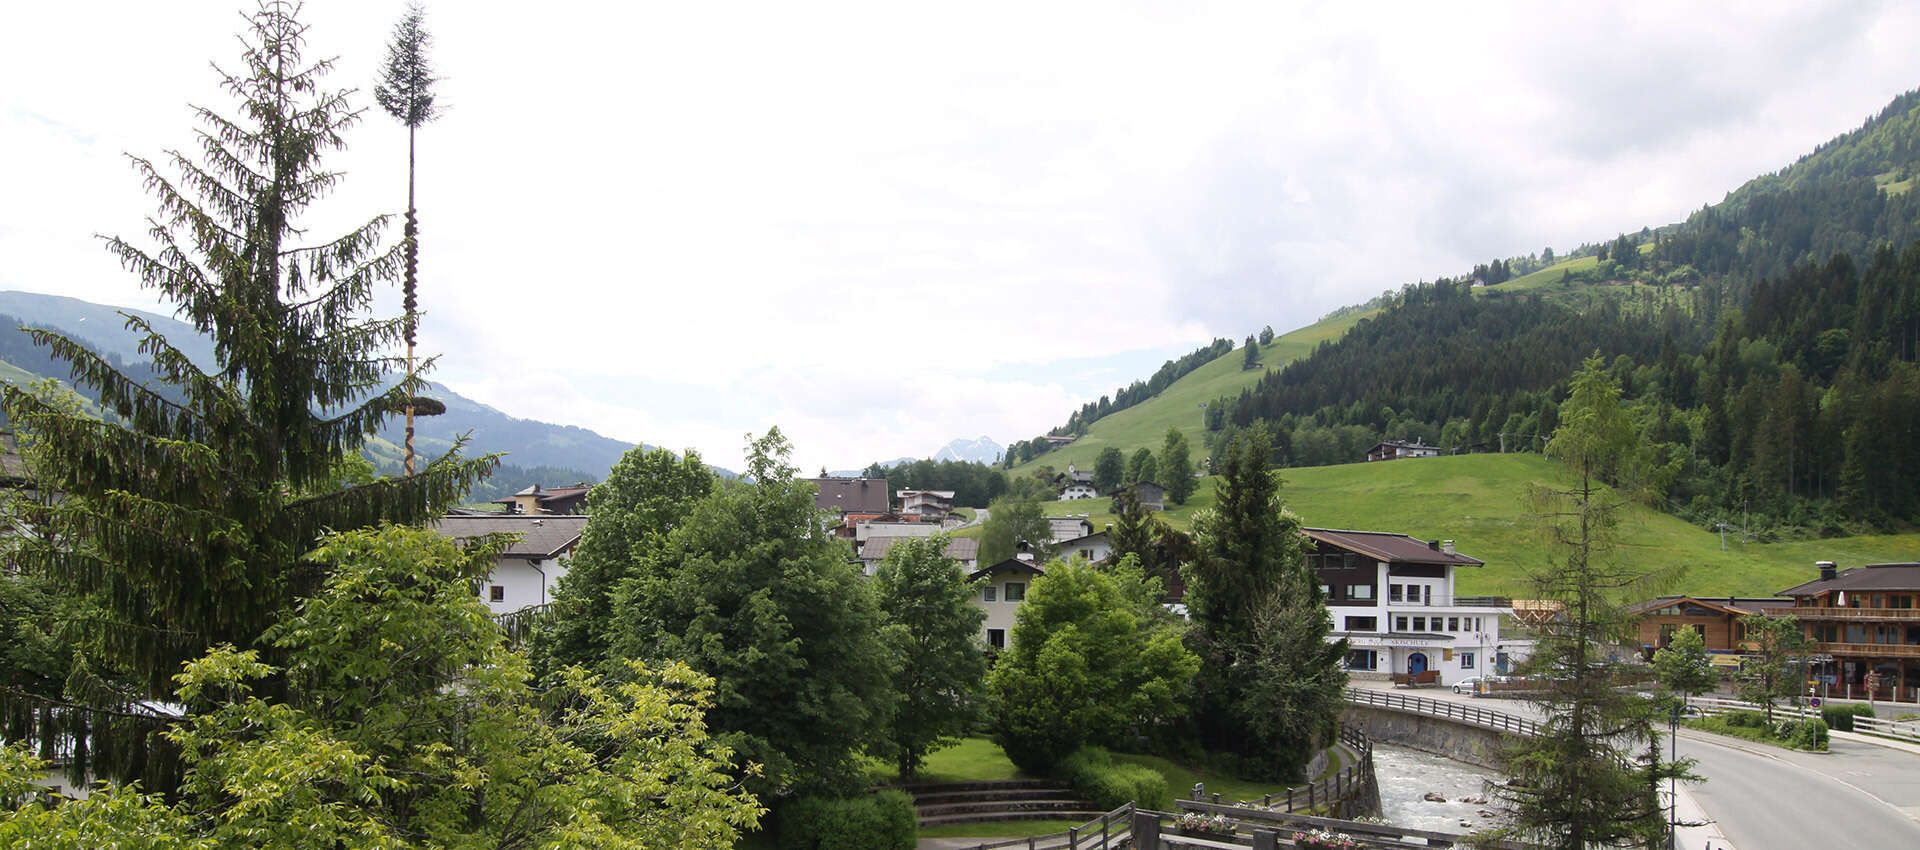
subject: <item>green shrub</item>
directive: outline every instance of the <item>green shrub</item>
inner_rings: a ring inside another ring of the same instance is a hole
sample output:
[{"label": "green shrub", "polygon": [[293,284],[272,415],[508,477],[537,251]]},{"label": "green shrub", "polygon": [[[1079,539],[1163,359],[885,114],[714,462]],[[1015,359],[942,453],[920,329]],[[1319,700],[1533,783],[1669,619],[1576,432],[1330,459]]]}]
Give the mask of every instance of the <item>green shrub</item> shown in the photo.
[{"label": "green shrub", "polygon": [[1057,768],[1060,778],[1101,809],[1112,810],[1131,802],[1150,807],[1159,805],[1170,797],[1167,781],[1160,772],[1144,766],[1115,761],[1107,750],[1096,747],[1083,747],[1065,758]]},{"label": "green shrub", "polygon": [[1828,725],[1820,719],[1811,719],[1791,724],[1791,728],[1783,738],[1790,746],[1805,750],[1824,751],[1828,749],[1829,741],[1829,732]]},{"label": "green shrub", "polygon": [[898,789],[849,798],[801,797],[782,806],[779,813],[778,846],[783,850],[913,850],[917,842],[917,816],[911,797]]},{"label": "green shrub", "polygon": [[1822,718],[1830,729],[1853,732],[1855,728],[1854,720],[1857,717],[1875,717],[1872,706],[1856,704],[1825,705],[1821,710]]},{"label": "green shrub", "polygon": [[1757,711],[1728,711],[1719,716],[1727,726],[1738,728],[1747,728],[1766,729],[1768,725],[1764,714]]}]

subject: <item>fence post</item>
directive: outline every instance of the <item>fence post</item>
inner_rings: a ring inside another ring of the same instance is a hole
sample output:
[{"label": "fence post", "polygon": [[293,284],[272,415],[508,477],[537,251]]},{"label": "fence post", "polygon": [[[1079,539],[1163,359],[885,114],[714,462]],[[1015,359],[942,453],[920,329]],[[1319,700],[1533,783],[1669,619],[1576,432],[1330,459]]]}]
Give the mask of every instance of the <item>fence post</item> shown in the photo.
[{"label": "fence post", "polygon": [[1136,811],[1132,814],[1131,833],[1134,846],[1142,850],[1160,850],[1160,823],[1157,813]]},{"label": "fence post", "polygon": [[1286,811],[1290,813],[1294,811],[1295,807],[1294,800],[1295,789],[1292,787],[1288,787],[1287,792]]},{"label": "fence post", "polygon": [[1252,850],[1278,850],[1278,833],[1269,829],[1255,829],[1252,838]]},{"label": "fence post", "polygon": [[1316,805],[1315,783],[1310,783],[1307,787],[1309,797],[1308,806],[1309,810],[1313,809]]},{"label": "fence post", "polygon": [[1078,837],[1078,827],[1070,827],[1067,832],[1068,834],[1068,847],[1074,850],[1078,850],[1079,846]]}]

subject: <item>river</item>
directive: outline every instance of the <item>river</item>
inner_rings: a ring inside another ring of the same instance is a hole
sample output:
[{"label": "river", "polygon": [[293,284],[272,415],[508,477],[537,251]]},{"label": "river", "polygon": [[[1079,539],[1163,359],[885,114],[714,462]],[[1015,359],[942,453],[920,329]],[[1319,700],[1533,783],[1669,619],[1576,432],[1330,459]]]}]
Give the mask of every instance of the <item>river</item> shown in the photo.
[{"label": "river", "polygon": [[[1465,834],[1498,825],[1502,822],[1481,812],[1498,812],[1499,807],[1491,803],[1466,802],[1470,800],[1493,800],[1490,785],[1502,777],[1494,771],[1403,747],[1375,743],[1374,760],[1384,819],[1395,825],[1433,831]],[[1447,802],[1435,802],[1424,799],[1429,792],[1447,798]]]}]

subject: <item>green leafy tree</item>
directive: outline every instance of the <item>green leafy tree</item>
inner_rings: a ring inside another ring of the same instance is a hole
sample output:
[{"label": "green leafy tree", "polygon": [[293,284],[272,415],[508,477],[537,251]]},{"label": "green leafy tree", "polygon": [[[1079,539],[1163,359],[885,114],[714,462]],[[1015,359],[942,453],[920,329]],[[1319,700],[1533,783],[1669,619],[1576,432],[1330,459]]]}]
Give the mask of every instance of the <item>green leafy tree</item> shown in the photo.
[{"label": "green leafy tree", "polygon": [[1340,662],[1346,651],[1345,641],[1332,639],[1332,625],[1315,578],[1307,567],[1299,520],[1284,508],[1277,477],[1266,468],[1272,445],[1263,428],[1245,430],[1223,452],[1215,507],[1196,518],[1194,538],[1198,555],[1189,568],[1185,597],[1195,625],[1193,640],[1203,664],[1198,684],[1198,721],[1202,742],[1208,749],[1239,754],[1247,772],[1275,778],[1297,777],[1315,752],[1334,737],[1346,676]]},{"label": "green leafy tree", "polygon": [[614,651],[623,657],[652,661],[681,661],[716,680],[714,705],[708,716],[720,739],[746,758],[765,766],[765,778],[749,785],[764,792],[841,789],[859,782],[858,755],[867,748],[883,749],[896,698],[891,686],[895,660],[886,643],[873,587],[850,562],[843,541],[824,533],[812,483],[795,479],[788,442],[776,427],[750,443],[745,471],[754,485],[720,488],[701,500],[616,590]]},{"label": "green leafy tree", "polygon": [[[424,25],[424,9],[414,2],[394,28],[380,82],[374,89],[375,98],[381,108],[408,128],[408,197],[403,236],[404,261],[402,286],[407,368],[410,374],[415,367],[415,353],[418,318],[418,220],[415,193],[415,138],[418,128],[438,116],[432,87],[435,81],[426,55],[431,39]],[[415,471],[414,421],[417,406],[410,398],[405,409],[404,473],[410,477]]]},{"label": "green leafy tree", "polygon": [[1787,701],[1797,706],[1805,688],[1808,640],[1796,617],[1753,614],[1742,617],[1740,623],[1753,650],[1740,669],[1738,692],[1742,699],[1762,706],[1769,724],[1774,722],[1775,703]]},{"label": "green leafy tree", "polygon": [[[1546,716],[1537,735],[1516,739],[1507,752],[1508,779],[1499,789],[1515,810],[1512,832],[1550,847],[1571,849],[1601,846],[1652,846],[1664,837],[1667,816],[1657,790],[1663,779],[1686,776],[1686,764],[1662,762],[1654,715],[1660,706],[1616,687],[1625,665],[1604,650],[1627,640],[1631,623],[1624,597],[1647,578],[1611,558],[1618,507],[1626,501],[1602,484],[1609,477],[1630,489],[1637,472],[1625,464],[1638,435],[1619,401],[1620,391],[1599,357],[1592,357],[1574,380],[1546,453],[1566,464],[1576,482],[1564,489],[1537,488],[1532,495],[1539,507],[1542,529],[1557,560],[1534,574],[1537,597],[1556,604],[1560,614],[1537,627],[1538,641],[1528,668],[1545,673],[1543,689],[1533,700]],[[1620,750],[1641,745],[1645,748],[1634,758]]]},{"label": "green leafy tree", "polygon": [[981,565],[991,565],[1014,557],[1020,543],[1027,542],[1036,553],[1036,559],[1044,559],[1052,550],[1051,528],[1039,502],[1013,493],[992,502],[988,509],[989,515],[982,525],[979,554]]},{"label": "green leafy tree", "polygon": [[1111,493],[1119,488],[1124,482],[1126,475],[1126,460],[1120,449],[1110,446],[1101,450],[1096,460],[1094,475],[1094,485],[1101,493]]},{"label": "green leafy tree", "polygon": [[[174,773],[153,723],[118,723],[130,705],[167,696],[180,665],[223,643],[250,649],[287,608],[317,588],[325,571],[304,557],[323,530],[360,528],[383,521],[418,523],[442,513],[497,463],[493,457],[462,461],[451,451],[414,477],[339,488],[339,464],[418,393],[424,381],[411,369],[384,391],[390,370],[405,365],[387,352],[404,338],[406,319],[363,319],[377,287],[398,273],[397,251],[381,247],[385,216],[332,239],[311,239],[302,228],[302,215],[340,181],[321,165],[359,115],[345,93],[321,88],[328,61],[308,63],[301,54],[305,31],[288,3],[268,2],[250,16],[240,71],[223,75],[224,87],[241,99],[238,119],[200,108],[202,158],[170,153],[171,170],[137,156],[132,162],[159,205],[146,248],[116,237],[104,242],[122,264],[213,340],[215,364],[203,370],[140,317],[126,318],[159,378],[150,384],[130,377],[111,361],[55,331],[25,331],[71,368],[76,382],[115,417],[108,425],[52,406],[17,387],[4,390],[9,420],[40,435],[46,456],[43,486],[66,497],[30,518],[64,545],[27,547],[17,558],[23,569],[53,580],[61,593],[98,599],[104,614],[77,631],[88,669],[75,671],[84,710],[62,709],[60,731],[93,736],[100,774],[146,779],[149,790],[171,788]],[[0,700],[19,710],[11,693]]]},{"label": "green leafy tree", "polygon": [[1703,635],[1696,629],[1684,628],[1675,632],[1668,646],[1658,649],[1653,655],[1653,668],[1660,683],[1669,691],[1687,699],[1710,690],[1717,684],[1719,678],[1711,666],[1711,660],[1706,650]]},{"label": "green leafy tree", "polygon": [[1151,449],[1142,447],[1135,451],[1130,460],[1126,480],[1128,484],[1143,482],[1158,482],[1159,474],[1157,461]]},{"label": "green leafy tree", "polygon": [[958,740],[977,716],[987,661],[978,637],[985,613],[971,602],[976,591],[957,562],[945,556],[946,537],[899,540],[879,565],[875,578],[880,605],[890,629],[888,640],[900,656],[894,687],[901,700],[891,737],[893,755],[902,779],[914,778],[926,754]]},{"label": "green leafy tree", "polygon": [[[291,612],[272,637],[292,665],[283,670],[262,662],[260,651],[221,646],[183,667],[174,699],[196,710],[167,734],[183,752],[185,778],[174,798],[147,796],[135,785],[107,786],[86,799],[48,808],[30,805],[0,814],[0,845],[63,848],[122,847],[204,848],[665,847],[730,848],[764,811],[739,785],[746,774],[708,733],[703,718],[713,682],[681,665],[630,667],[617,685],[570,667],[547,691],[535,691],[525,658],[509,651],[470,587],[491,565],[494,549],[484,545],[464,551],[433,531],[388,527],[329,536],[313,557],[331,567],[324,589]],[[39,766],[18,747],[0,750],[0,799],[15,801]],[[283,676],[285,701],[262,698],[259,685]]]},{"label": "green leafy tree", "polygon": [[1263,327],[1258,337],[1258,341],[1261,346],[1266,346],[1271,345],[1275,337],[1274,329],[1269,325]]},{"label": "green leafy tree", "polygon": [[1183,433],[1174,427],[1167,432],[1157,464],[1159,475],[1166,488],[1168,497],[1177,505],[1184,505],[1197,487],[1189,454],[1189,444]]},{"label": "green leafy tree", "polygon": [[1259,368],[1259,344],[1251,334],[1246,340],[1243,346],[1244,355],[1243,370],[1253,370]]},{"label": "green leafy tree", "polygon": [[1126,560],[1109,571],[1078,562],[1052,562],[1034,582],[1017,614],[1009,648],[1001,654],[987,680],[993,735],[1016,765],[1031,773],[1046,772],[1083,744],[1117,745],[1135,734],[1162,734],[1186,714],[1188,689],[1200,662],[1183,644],[1184,625],[1165,614],[1158,604],[1162,593],[1158,580],[1146,578],[1135,563]]},{"label": "green leafy tree", "polygon": [[690,449],[677,456],[667,450],[639,447],[628,451],[588,496],[589,518],[578,546],[554,595],[551,612],[537,622],[530,645],[536,665],[544,674],[573,664],[611,673],[624,666],[624,661],[609,652],[618,630],[613,602],[618,588],[627,578],[638,576],[640,567],[716,488],[716,478],[697,452]]}]

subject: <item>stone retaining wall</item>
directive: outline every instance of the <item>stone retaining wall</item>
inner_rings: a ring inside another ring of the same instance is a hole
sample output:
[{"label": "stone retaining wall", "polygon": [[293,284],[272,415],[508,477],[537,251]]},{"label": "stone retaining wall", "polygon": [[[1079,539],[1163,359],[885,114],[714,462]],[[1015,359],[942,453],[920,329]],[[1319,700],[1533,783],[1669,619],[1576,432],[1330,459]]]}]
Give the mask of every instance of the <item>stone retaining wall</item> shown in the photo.
[{"label": "stone retaining wall", "polygon": [[1356,726],[1375,742],[1387,743],[1437,755],[1495,770],[1501,769],[1500,755],[1507,743],[1507,733],[1444,718],[1371,706],[1348,704],[1343,714],[1343,722]]}]

